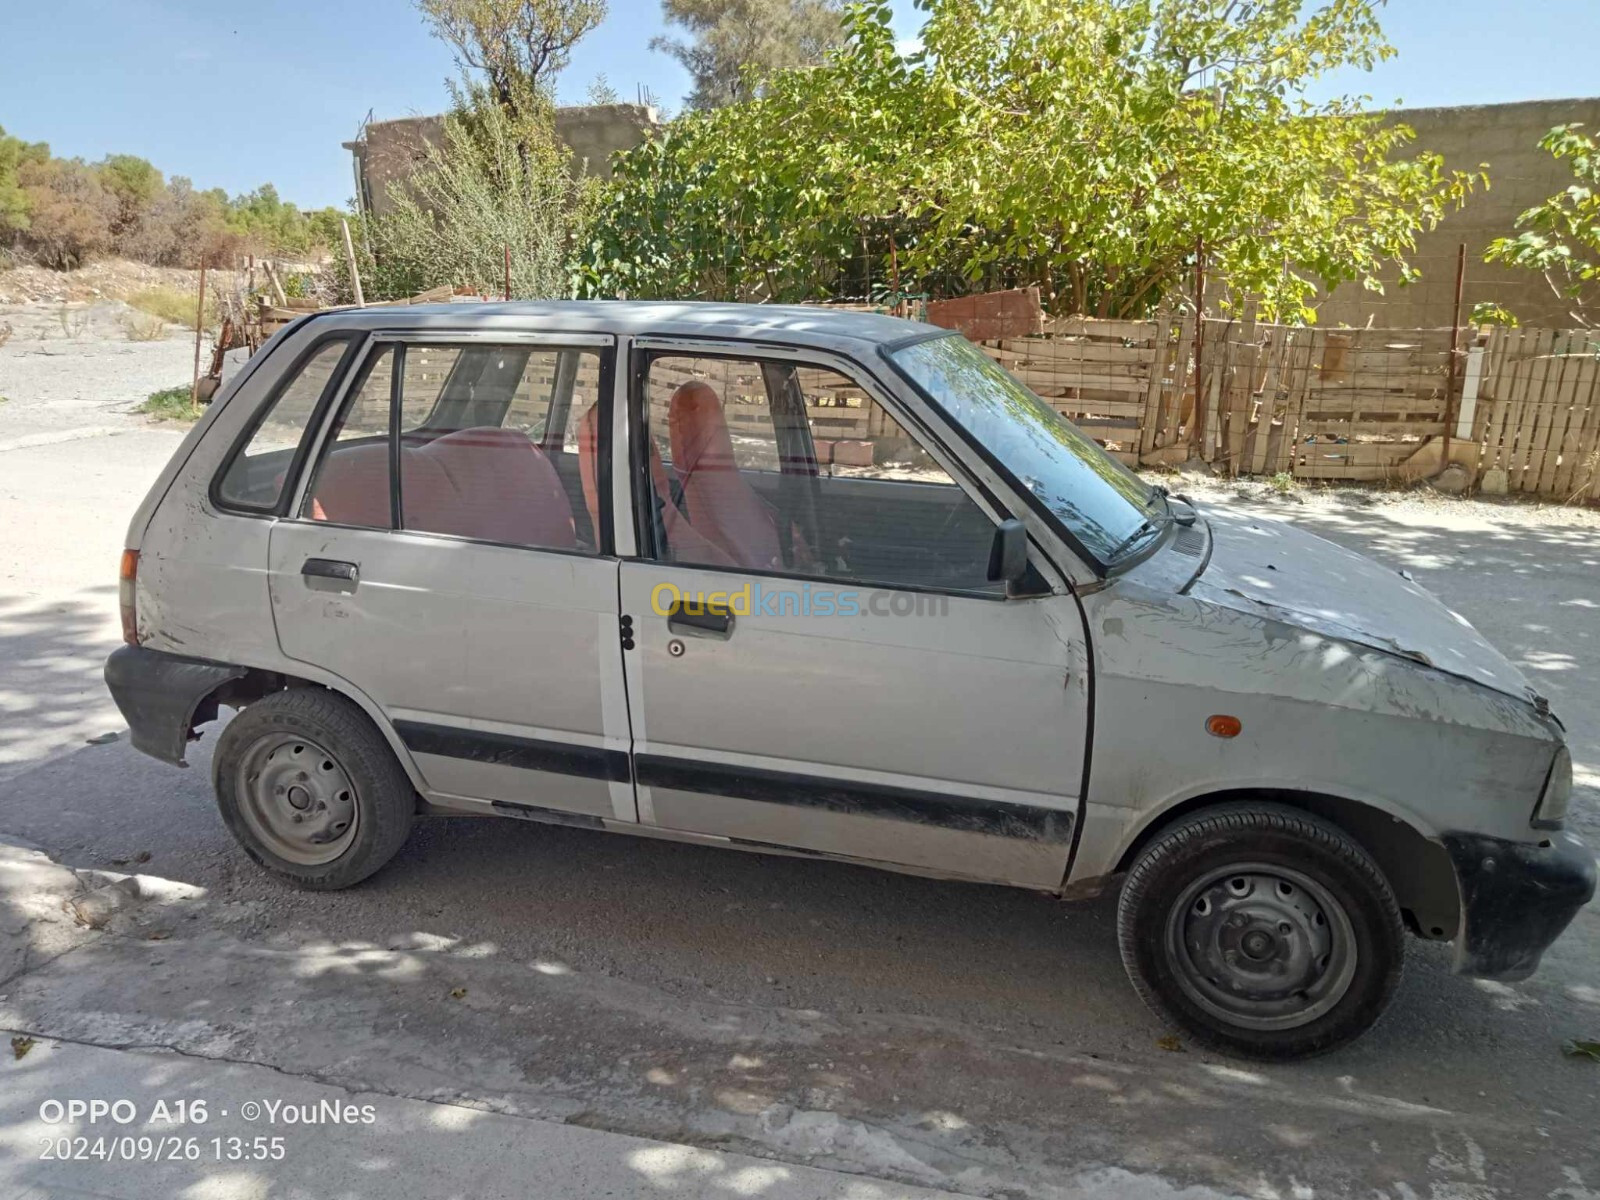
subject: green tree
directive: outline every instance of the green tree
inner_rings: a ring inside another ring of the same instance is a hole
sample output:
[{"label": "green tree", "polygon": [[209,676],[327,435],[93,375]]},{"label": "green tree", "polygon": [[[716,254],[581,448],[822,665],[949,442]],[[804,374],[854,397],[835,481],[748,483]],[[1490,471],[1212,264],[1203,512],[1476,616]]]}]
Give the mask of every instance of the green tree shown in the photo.
[{"label": "green tree", "polygon": [[932,0],[920,52],[897,51],[887,2],[857,5],[847,12],[847,41],[818,69],[777,71],[755,100],[682,120],[656,143],[626,155],[579,272],[585,292],[790,298],[872,289],[945,293],[1038,283],[1052,311],[1137,317],[1182,294],[1201,251],[1225,301],[1254,295],[1267,317],[1315,319],[1309,303],[1317,290],[1354,278],[1377,290],[1380,269],[1405,260],[1417,237],[1463,197],[1476,177],[1444,171],[1439,155],[1407,151],[1413,132],[1348,98],[1313,104],[1304,92],[1319,75],[1344,66],[1369,67],[1388,54],[1370,0],[1333,0],[1313,10],[1294,0],[1236,5],[1195,0]]},{"label": "green tree", "polygon": [[1491,242],[1484,259],[1539,271],[1557,296],[1576,307],[1570,316],[1581,324],[1590,325],[1593,315],[1584,313],[1585,300],[1594,301],[1600,276],[1600,146],[1578,123],[1553,127],[1538,144],[1558,160],[1568,160],[1575,180],[1569,186],[1517,217],[1516,227],[1520,232]]},{"label": "green tree", "polygon": [[112,236],[118,243],[137,226],[141,216],[161,192],[164,185],[162,174],[148,161],[138,156],[120,154],[109,156],[96,165],[101,184],[117,200],[118,212],[112,223]]},{"label": "green tree", "polygon": [[0,234],[26,229],[28,225],[29,209],[27,198],[19,179],[19,173],[24,165],[31,162],[42,162],[49,158],[48,146],[44,143],[29,143],[9,135],[0,126]]},{"label": "green tree", "polygon": [[690,74],[695,84],[686,102],[690,108],[706,109],[753,99],[763,80],[778,70],[820,63],[828,51],[843,41],[844,29],[837,0],[662,0],[663,16],[668,24],[682,27],[689,35],[689,40],[657,36],[650,41],[651,48],[672,55]]},{"label": "green tree", "polygon": [[515,120],[530,120],[547,107],[554,78],[568,63],[572,46],[605,19],[606,0],[416,0],[417,6],[431,24],[435,35],[453,47],[458,66],[468,78],[479,75],[493,100]]}]

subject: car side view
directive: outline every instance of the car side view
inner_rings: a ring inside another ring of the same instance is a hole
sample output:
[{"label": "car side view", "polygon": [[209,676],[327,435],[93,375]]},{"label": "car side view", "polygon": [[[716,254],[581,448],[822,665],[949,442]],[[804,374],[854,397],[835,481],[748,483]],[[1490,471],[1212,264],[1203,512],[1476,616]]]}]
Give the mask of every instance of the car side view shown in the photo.
[{"label": "car side view", "polygon": [[804,308],[623,301],[356,309],[311,315],[282,330],[215,399],[133,515],[121,568],[124,644],[108,660],[105,677],[140,750],[174,764],[223,707],[238,710],[220,733],[211,764],[221,817],[252,860],[309,889],[347,888],[385,865],[424,813],[482,814],[855,863],[1081,898],[1119,887],[1119,948],[1135,987],[1156,1012],[1210,1045],[1249,1057],[1286,1058],[1330,1051],[1371,1027],[1395,993],[1409,934],[1453,943],[1457,973],[1523,979],[1595,890],[1594,856],[1563,828],[1573,772],[1561,724],[1517,670],[1465,622],[1398,572],[1286,525],[1200,507],[1142,481],[959,334],[885,316]]}]

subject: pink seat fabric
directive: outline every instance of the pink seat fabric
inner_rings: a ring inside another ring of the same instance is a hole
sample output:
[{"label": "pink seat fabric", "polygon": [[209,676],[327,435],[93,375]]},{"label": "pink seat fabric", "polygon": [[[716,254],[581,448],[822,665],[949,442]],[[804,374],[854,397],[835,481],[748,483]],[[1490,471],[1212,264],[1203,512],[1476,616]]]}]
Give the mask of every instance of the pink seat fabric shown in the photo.
[{"label": "pink seat fabric", "polygon": [[355,526],[385,528],[390,526],[389,448],[387,443],[364,443],[344,446],[335,445],[325,459],[316,478],[310,511],[314,519]]},{"label": "pink seat fabric", "polygon": [[696,380],[677,387],[669,402],[668,425],[674,465],[680,475],[688,517],[695,530],[739,566],[766,570],[783,568],[774,515],[737,470],[721,400],[711,386]]},{"label": "pink seat fabric", "polygon": [[[651,481],[658,498],[670,560],[706,565],[735,566],[733,559],[695,531],[674,503],[667,473],[654,440],[648,440]],[[582,417],[578,434],[580,475],[585,501],[593,527],[598,532],[600,522],[597,478],[598,452],[598,403]]]},{"label": "pink seat fabric", "polygon": [[[522,432],[500,428],[484,427],[458,430],[416,447],[402,445],[401,462],[404,523],[410,529],[523,545],[563,549],[576,548],[576,539],[570,503],[553,464]],[[310,514],[317,520],[368,527],[390,527],[388,445],[369,443],[332,449],[315,482]]]},{"label": "pink seat fabric", "polygon": [[494,427],[478,427],[459,430],[402,453],[402,503],[406,528],[522,545],[575,549],[576,539],[571,507],[558,473],[543,452],[520,431]]}]

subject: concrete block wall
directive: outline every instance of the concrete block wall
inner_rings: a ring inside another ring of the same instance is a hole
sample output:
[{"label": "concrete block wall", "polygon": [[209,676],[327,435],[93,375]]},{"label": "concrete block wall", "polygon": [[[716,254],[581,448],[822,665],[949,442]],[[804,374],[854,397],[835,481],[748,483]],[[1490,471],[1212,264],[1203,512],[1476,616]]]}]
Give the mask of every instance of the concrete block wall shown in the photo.
[{"label": "concrete block wall", "polygon": [[[363,210],[382,214],[391,208],[393,188],[410,176],[424,157],[426,145],[438,139],[442,120],[441,116],[422,116],[367,124],[360,139],[343,144],[353,154],[356,179]],[[632,104],[561,107],[555,111],[555,133],[572,151],[574,171],[609,179],[612,155],[638,145],[661,125],[654,107]]]},{"label": "concrete block wall", "polygon": [[[1483,254],[1492,240],[1513,233],[1517,216],[1572,183],[1570,164],[1556,161],[1536,143],[1554,125],[1579,123],[1600,134],[1600,97],[1589,98],[1490,105],[1396,110],[1393,116],[1416,129],[1415,147],[1442,153],[1447,169],[1476,170],[1486,162],[1490,186],[1476,191],[1461,210],[1449,214],[1434,231],[1420,234],[1413,264],[1422,271],[1421,281],[1403,288],[1389,281],[1385,295],[1370,294],[1354,284],[1341,285],[1319,306],[1319,324],[1388,326],[1398,328],[1447,326],[1451,322],[1458,245],[1468,245],[1462,320],[1477,302],[1498,302],[1528,325],[1560,328],[1573,325],[1567,310],[1538,273],[1483,263]],[[1599,290],[1588,298],[1590,322],[1600,318]]]}]

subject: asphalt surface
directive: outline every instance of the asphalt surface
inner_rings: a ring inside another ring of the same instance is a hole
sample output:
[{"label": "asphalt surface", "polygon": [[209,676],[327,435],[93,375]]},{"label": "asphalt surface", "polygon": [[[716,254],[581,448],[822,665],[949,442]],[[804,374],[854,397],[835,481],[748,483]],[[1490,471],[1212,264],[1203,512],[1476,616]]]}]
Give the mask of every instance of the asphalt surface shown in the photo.
[{"label": "asphalt surface", "polygon": [[[107,416],[125,432],[0,452],[0,834],[30,840],[70,866],[135,872],[199,889],[120,917],[106,936],[0,984],[0,1024],[99,1045],[137,1045],[264,1065],[323,1083],[729,1149],[978,1195],[1095,1195],[1114,1185],[1165,1195],[1193,1185],[1236,1195],[1542,1196],[1589,1200],[1600,1194],[1600,1064],[1562,1056],[1565,1038],[1600,1038],[1600,914],[1587,909],[1527,984],[1485,984],[1448,975],[1446,947],[1415,944],[1396,1005],[1376,1031],[1343,1053],[1307,1064],[1264,1068],[1210,1056],[1175,1040],[1134,998],[1115,951],[1111,901],[1070,907],[1027,893],[508,821],[458,819],[423,822],[393,864],[360,888],[330,896],[294,892],[264,877],[229,841],[209,792],[209,733],[180,772],[94,736],[123,729],[97,678],[116,637],[114,571],[127,516],[180,437]],[[1571,728],[1580,784],[1576,825],[1594,837],[1600,779],[1600,528],[1592,519],[1482,504],[1334,500],[1259,506],[1410,570],[1529,670]]]}]

